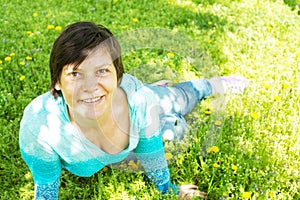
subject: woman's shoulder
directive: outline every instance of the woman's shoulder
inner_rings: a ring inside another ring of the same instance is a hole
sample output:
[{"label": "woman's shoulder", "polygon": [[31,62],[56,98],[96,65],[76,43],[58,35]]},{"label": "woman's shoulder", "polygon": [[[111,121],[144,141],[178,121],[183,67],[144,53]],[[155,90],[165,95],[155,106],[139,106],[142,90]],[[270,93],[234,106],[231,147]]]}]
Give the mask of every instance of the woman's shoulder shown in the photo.
[{"label": "woman's shoulder", "polygon": [[21,121],[21,125],[24,124],[31,123],[29,124],[36,123],[43,123],[50,115],[53,116],[60,117],[65,115],[67,109],[65,103],[63,99],[63,97],[59,96],[58,98],[54,98],[54,96],[49,92],[47,92],[33,99],[26,107],[24,111],[23,116]]}]

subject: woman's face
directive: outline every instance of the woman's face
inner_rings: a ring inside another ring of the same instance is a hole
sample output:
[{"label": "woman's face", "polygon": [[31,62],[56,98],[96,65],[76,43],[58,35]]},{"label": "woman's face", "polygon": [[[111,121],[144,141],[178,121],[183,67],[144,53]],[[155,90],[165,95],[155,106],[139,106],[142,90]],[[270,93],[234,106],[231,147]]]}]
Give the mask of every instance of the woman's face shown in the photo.
[{"label": "woman's face", "polygon": [[112,105],[113,96],[117,88],[117,78],[116,71],[111,58],[108,53],[101,48],[95,48],[88,56],[78,67],[77,69],[74,69],[74,65],[65,65],[62,71],[60,82],[56,84],[55,89],[61,91],[68,107],[71,120],[89,119],[93,120],[100,119],[103,114],[110,109]]}]

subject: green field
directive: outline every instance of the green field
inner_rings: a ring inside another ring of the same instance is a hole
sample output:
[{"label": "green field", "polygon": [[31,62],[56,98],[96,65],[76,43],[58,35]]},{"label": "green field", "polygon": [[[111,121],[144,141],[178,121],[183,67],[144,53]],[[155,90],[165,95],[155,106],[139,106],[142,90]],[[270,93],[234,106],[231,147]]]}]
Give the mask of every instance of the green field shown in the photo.
[{"label": "green field", "polygon": [[[140,0],[133,1],[111,0],[89,0],[85,1],[41,0],[32,1],[24,0],[0,0],[0,149],[1,153],[0,172],[0,199],[33,199],[33,181],[29,170],[20,155],[18,143],[19,124],[24,108],[32,99],[48,90],[50,82],[49,59],[52,44],[57,36],[68,24],[79,21],[91,21],[105,25],[119,38],[122,45],[126,72],[133,74],[145,82],[150,83],[164,78],[171,79],[174,83],[195,78],[208,78],[215,75],[241,75],[249,79],[250,87],[241,95],[234,95],[205,100],[191,114],[186,117],[191,126],[188,134],[193,136],[184,152],[176,155],[170,155],[170,171],[173,182],[180,185],[190,183],[197,184],[200,190],[208,193],[208,199],[216,200],[235,199],[300,199],[300,48],[300,29],[299,0],[278,1],[274,0]],[[141,172],[132,173],[106,168],[90,178],[81,178],[64,171],[61,177],[60,199],[178,199],[173,194],[161,195]],[[221,109],[216,106],[221,100],[227,106]]]}]

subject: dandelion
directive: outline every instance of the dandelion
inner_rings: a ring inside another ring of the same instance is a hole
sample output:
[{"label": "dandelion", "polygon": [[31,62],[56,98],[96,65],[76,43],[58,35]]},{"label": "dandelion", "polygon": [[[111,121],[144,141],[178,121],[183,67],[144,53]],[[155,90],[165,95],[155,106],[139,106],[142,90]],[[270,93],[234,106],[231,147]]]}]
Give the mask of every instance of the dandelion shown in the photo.
[{"label": "dandelion", "polygon": [[53,25],[48,25],[47,28],[49,30],[54,29],[56,27]]},{"label": "dandelion", "polygon": [[26,59],[26,60],[31,61],[32,59],[32,57],[31,56],[27,56]]},{"label": "dandelion", "polygon": [[232,163],[231,169],[234,171],[236,171],[238,168],[238,166],[237,166],[233,164]]},{"label": "dandelion", "polygon": [[257,112],[253,112],[252,111],[251,116],[253,119],[258,119],[259,118],[259,114]]},{"label": "dandelion", "polygon": [[280,96],[275,95],[274,98],[275,101],[279,101],[281,99]]},{"label": "dandelion", "polygon": [[208,115],[212,114],[211,113],[211,111],[210,110],[206,110],[204,113]]},{"label": "dandelion", "polygon": [[20,61],[19,64],[23,66],[25,65],[25,62],[24,61]]},{"label": "dandelion", "polygon": [[37,17],[38,15],[38,13],[33,13],[33,17]]},{"label": "dandelion", "polygon": [[275,196],[274,192],[270,191],[268,195],[269,195],[270,198],[274,198]]},{"label": "dandelion", "polygon": [[282,46],[282,42],[280,41],[279,41],[275,44],[279,47],[280,46]]},{"label": "dandelion", "polygon": [[128,162],[129,169],[130,168],[132,170],[137,170],[138,168],[137,164],[135,164],[135,162],[131,160]]},{"label": "dandelion", "polygon": [[22,74],[19,79],[21,81],[23,81],[25,78],[24,74],[23,76]]},{"label": "dandelion", "polygon": [[295,57],[297,61],[300,57],[300,52],[297,52]]},{"label": "dandelion", "polygon": [[289,84],[287,83],[283,83],[283,89],[287,89],[289,86]]},{"label": "dandelion", "polygon": [[205,113],[206,114],[208,115],[211,114],[211,113],[213,109],[211,105],[209,105],[206,110]]},{"label": "dandelion", "polygon": [[138,22],[138,19],[137,18],[133,18],[132,21],[136,23]]},{"label": "dandelion", "polygon": [[109,168],[105,166],[102,170],[104,172],[106,172],[108,169]]},{"label": "dandelion", "polygon": [[243,192],[242,197],[243,199],[247,199],[251,197],[251,192]]},{"label": "dandelion", "polygon": [[32,31],[27,31],[26,34],[28,35],[32,35],[33,34]]},{"label": "dandelion", "polygon": [[212,25],[213,23],[210,21],[208,21],[208,25]]},{"label": "dandelion", "polygon": [[172,153],[166,152],[168,153],[165,153],[166,160],[169,160],[173,158],[173,157]]},{"label": "dandelion", "polygon": [[214,146],[208,149],[209,154],[210,153],[215,153],[219,152],[219,148],[216,146]]},{"label": "dandelion", "polygon": [[123,29],[127,29],[128,27],[128,25],[126,25],[122,26]]},{"label": "dandelion", "polygon": [[10,53],[9,56],[11,57],[15,56],[15,53]]},{"label": "dandelion", "polygon": [[215,123],[216,126],[219,126],[223,123],[219,120],[216,120]]},{"label": "dandelion", "polygon": [[270,25],[268,26],[267,27],[268,31],[272,31],[273,27]]},{"label": "dandelion", "polygon": [[168,55],[168,57],[174,57],[174,53],[172,52],[170,52],[166,55]]},{"label": "dandelion", "polygon": [[1,65],[3,63],[1,59],[0,62]]},{"label": "dandelion", "polygon": [[62,30],[62,27],[61,26],[57,26],[56,25],[55,30],[58,31]]},{"label": "dandelion", "polygon": [[210,39],[209,38],[208,43],[212,43],[213,41],[214,40]]},{"label": "dandelion", "polygon": [[12,59],[10,56],[7,56],[7,58],[6,56],[4,60],[7,62],[10,62]]},{"label": "dandelion", "polygon": [[30,171],[29,173],[28,171],[25,175],[25,179],[28,180],[32,178]]},{"label": "dandelion", "polygon": [[264,88],[266,89],[270,89],[272,86],[269,84],[264,84]]},{"label": "dandelion", "polygon": [[213,166],[214,168],[218,168],[220,166],[216,163],[214,163]]}]

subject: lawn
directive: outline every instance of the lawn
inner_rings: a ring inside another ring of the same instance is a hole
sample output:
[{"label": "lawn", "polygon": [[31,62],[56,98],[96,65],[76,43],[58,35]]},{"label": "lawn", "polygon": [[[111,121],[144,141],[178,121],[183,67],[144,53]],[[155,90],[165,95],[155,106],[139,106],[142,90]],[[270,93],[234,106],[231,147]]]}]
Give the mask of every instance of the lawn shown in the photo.
[{"label": "lawn", "polygon": [[[49,56],[52,44],[61,31],[69,24],[78,21],[91,21],[105,25],[118,37],[122,46],[126,72],[136,76],[145,82],[149,83],[162,79],[171,79],[174,83],[185,80],[232,74],[241,75],[249,79],[250,86],[242,95],[229,95],[210,98],[204,101],[186,118],[190,126],[183,148],[168,143],[167,152],[172,180],[177,184],[193,183],[198,185],[199,189],[208,193],[208,199],[216,200],[227,199],[300,199],[300,114],[300,28],[299,1],[287,0],[283,1],[269,0],[159,0],[155,1],[89,0],[85,1],[39,0],[34,1],[22,0],[0,0],[0,138],[1,152],[0,175],[1,179],[0,192],[0,199],[33,199],[33,181],[29,170],[21,158],[18,143],[19,124],[24,108],[32,99],[48,90],[50,81],[49,64]],[[60,199],[178,199],[173,194],[162,195],[149,182],[142,172],[131,173],[109,168],[105,168],[90,178],[76,177],[65,170],[61,176]]]}]

